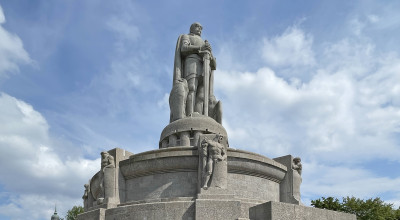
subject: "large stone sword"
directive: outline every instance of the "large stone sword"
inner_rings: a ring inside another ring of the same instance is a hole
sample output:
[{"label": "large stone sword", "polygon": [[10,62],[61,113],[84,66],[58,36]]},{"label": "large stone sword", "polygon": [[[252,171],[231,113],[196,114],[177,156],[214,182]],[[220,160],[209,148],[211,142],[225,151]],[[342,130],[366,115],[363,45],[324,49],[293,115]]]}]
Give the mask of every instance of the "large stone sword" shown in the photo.
[{"label": "large stone sword", "polygon": [[[209,51],[201,51],[201,53],[204,53],[203,58],[203,62],[204,80],[203,79],[204,87],[204,96],[203,111],[205,116],[208,116],[208,112],[209,94],[209,83],[210,65],[210,57],[211,55]],[[207,43],[207,39],[205,42]]]}]

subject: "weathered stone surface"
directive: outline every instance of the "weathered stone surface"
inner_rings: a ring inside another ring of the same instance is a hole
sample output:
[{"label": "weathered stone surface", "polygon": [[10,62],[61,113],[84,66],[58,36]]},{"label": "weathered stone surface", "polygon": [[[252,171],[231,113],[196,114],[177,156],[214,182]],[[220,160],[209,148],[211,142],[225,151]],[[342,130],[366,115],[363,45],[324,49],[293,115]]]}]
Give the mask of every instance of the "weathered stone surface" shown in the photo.
[{"label": "weathered stone surface", "polygon": [[127,193],[126,197],[127,202],[134,201],[149,200],[163,198],[185,197],[189,197],[193,198],[196,194],[197,190],[197,172],[176,172],[170,173],[157,174],[140,177],[135,178],[127,180]]},{"label": "weathered stone surface", "polygon": [[272,201],[250,208],[250,219],[259,220],[356,220],[356,216],[351,214],[321,209],[303,206],[285,203],[279,202],[272,202]]},{"label": "weathered stone surface", "polygon": [[248,200],[260,202],[271,201],[280,201],[279,187],[279,183],[263,178],[255,176],[246,175],[242,174],[228,173],[228,189],[232,191],[235,196],[235,198],[243,200]]},{"label": "weathered stone surface", "polygon": [[187,220],[195,220],[195,206],[193,201],[179,201],[177,202],[165,202],[153,203],[139,204],[123,206],[112,209],[106,210],[106,216],[105,220],[161,220],[174,220],[178,219]]},{"label": "weathered stone surface", "polygon": [[252,176],[255,176],[271,180],[280,183],[284,178],[286,174],[287,170],[286,166],[283,165],[267,157],[257,154],[241,150],[233,149],[228,147],[228,172],[231,173],[244,174]]},{"label": "weathered stone surface", "polygon": [[240,216],[241,212],[241,208],[240,201],[236,200],[227,200],[201,199],[197,199],[196,202],[196,208],[195,206],[196,214],[196,220],[237,220]]},{"label": "weathered stone surface", "polygon": [[77,220],[105,220],[105,209],[103,208],[99,208],[101,209],[98,209],[90,211],[80,214],[77,216]]}]

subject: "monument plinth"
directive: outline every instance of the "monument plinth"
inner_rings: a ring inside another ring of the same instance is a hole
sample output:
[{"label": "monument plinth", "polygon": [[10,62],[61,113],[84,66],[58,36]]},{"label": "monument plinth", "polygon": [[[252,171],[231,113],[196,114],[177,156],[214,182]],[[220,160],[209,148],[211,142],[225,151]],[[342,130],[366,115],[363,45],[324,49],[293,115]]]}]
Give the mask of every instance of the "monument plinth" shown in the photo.
[{"label": "monument plinth", "polygon": [[170,122],[162,131],[159,142],[159,149],[135,154],[117,148],[101,154],[101,168],[85,186],[85,191],[83,196],[85,213],[79,215],[78,219],[85,220],[145,219],[149,220],[172,219],[195,220],[226,219],[266,219],[276,220],[281,219],[356,220],[354,215],[312,208],[301,205],[300,190],[302,166],[300,158],[289,155],[273,159],[257,154],[237,149],[229,148],[228,134],[222,124],[222,103],[213,95],[214,75],[216,68],[216,59],[213,55],[211,46],[208,41],[201,38],[202,26],[195,22],[190,28],[190,33],[179,36],[176,47],[173,74],[173,83],[170,95]]}]

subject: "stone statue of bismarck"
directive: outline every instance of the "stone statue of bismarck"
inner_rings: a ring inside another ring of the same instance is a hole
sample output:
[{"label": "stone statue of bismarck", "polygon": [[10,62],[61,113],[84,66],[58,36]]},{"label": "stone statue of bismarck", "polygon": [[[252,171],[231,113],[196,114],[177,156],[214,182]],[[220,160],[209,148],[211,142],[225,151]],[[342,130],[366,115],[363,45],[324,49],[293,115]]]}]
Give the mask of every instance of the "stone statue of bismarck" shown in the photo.
[{"label": "stone statue of bismarck", "polygon": [[216,68],[216,60],[212,53],[211,46],[206,39],[205,41],[201,38],[202,26],[196,22],[191,25],[189,34],[180,35],[177,42],[174,65],[173,86],[170,96],[171,122],[188,116],[191,116],[196,112],[201,115],[210,116],[220,123],[222,119],[222,112],[221,103],[217,101],[213,94],[213,72]]}]

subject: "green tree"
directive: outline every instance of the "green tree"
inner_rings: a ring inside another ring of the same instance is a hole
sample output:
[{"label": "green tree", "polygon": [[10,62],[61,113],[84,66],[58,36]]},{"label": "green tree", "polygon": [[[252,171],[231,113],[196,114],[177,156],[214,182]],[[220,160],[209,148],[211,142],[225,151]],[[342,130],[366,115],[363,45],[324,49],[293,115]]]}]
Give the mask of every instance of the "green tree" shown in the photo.
[{"label": "green tree", "polygon": [[340,201],[336,198],[330,197],[322,197],[322,198],[311,201],[311,205],[317,208],[319,208],[350,213],[356,215],[358,220],[400,220],[400,207],[397,209],[393,208],[393,204],[386,203],[379,198],[363,200],[358,198],[352,197],[348,197],[342,198],[342,201]]},{"label": "green tree", "polygon": [[77,215],[82,213],[84,212],[84,208],[81,206],[73,206],[73,208],[67,211],[66,220],[75,220],[77,219]]}]

